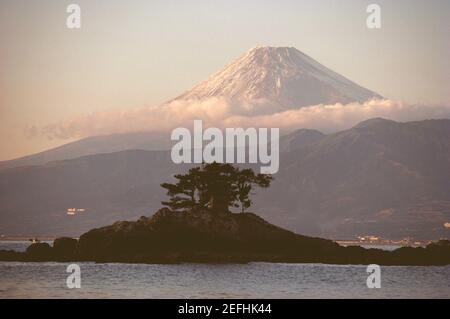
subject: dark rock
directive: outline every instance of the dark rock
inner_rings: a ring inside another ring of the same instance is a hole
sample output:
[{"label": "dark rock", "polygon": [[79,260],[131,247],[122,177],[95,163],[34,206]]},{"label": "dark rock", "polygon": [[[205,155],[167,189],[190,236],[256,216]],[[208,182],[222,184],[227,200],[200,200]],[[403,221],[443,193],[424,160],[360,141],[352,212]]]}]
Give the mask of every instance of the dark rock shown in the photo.
[{"label": "dark rock", "polygon": [[62,237],[54,240],[53,247],[54,253],[56,257],[63,259],[70,259],[75,257],[77,252],[78,241],[75,239],[67,237]]},{"label": "dark rock", "polygon": [[48,243],[32,243],[26,250],[26,254],[29,259],[33,261],[42,261],[51,260],[54,256],[52,248]]},{"label": "dark rock", "polygon": [[25,261],[26,259],[26,253],[22,252],[19,252],[11,250],[0,250],[0,260],[3,261]]},{"label": "dark rock", "polygon": [[219,213],[204,209],[196,209],[180,214],[163,207],[150,218],[142,218],[135,222],[118,222],[110,226],[92,230],[81,236],[79,242],[79,252],[84,259],[105,262],[140,262],[153,263],[198,262],[215,263],[220,262],[237,263],[254,261],[277,262],[312,262],[346,264],[424,265],[439,265],[450,264],[450,246],[442,243],[423,248],[404,248],[391,252],[375,249],[365,249],[361,247],[343,247],[330,240],[302,236],[275,226],[252,213],[235,214],[227,213]]}]

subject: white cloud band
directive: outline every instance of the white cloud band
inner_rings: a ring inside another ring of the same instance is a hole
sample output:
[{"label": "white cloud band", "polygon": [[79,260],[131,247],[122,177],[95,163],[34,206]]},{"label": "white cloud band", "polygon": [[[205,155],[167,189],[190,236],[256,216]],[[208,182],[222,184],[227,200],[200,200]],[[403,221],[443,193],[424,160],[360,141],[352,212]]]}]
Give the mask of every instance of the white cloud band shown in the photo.
[{"label": "white cloud band", "polygon": [[142,131],[168,132],[176,127],[190,127],[194,119],[202,119],[206,127],[213,126],[222,128],[229,127],[278,127],[285,130],[301,128],[317,129],[327,133],[349,128],[362,121],[370,118],[379,117],[400,121],[406,121],[443,118],[450,118],[450,106],[434,106],[412,105],[403,102],[384,99],[380,100],[371,100],[364,103],[358,103],[323,105],[317,105],[281,111],[276,106],[271,114],[266,108],[270,101],[265,104],[265,115],[249,115],[248,106],[252,103],[239,104],[218,98],[213,98],[205,100],[174,101],[160,106],[146,107],[116,111],[94,113],[80,116],[47,126],[39,129],[31,128],[29,134],[43,134],[50,138],[65,139],[108,134]]}]

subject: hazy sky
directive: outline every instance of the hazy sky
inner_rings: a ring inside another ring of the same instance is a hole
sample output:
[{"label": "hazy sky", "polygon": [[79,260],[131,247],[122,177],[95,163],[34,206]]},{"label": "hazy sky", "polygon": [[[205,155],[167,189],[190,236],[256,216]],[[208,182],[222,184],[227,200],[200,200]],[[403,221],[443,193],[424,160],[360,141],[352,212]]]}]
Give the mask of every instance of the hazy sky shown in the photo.
[{"label": "hazy sky", "polygon": [[[256,45],[294,46],[325,65],[361,85],[386,97],[411,103],[450,104],[450,0],[421,1],[407,0],[384,1],[338,0],[284,1],[274,0],[236,1],[232,0],[220,1],[74,0],[70,1],[38,0],[0,0],[0,160],[9,159],[43,150],[69,141],[26,136],[26,127],[40,127],[78,115],[99,111],[159,104],[178,95]],[[82,27],[79,31],[66,29],[66,6],[71,3],[80,4],[82,11]],[[382,29],[369,31],[366,26],[366,8],[369,3],[378,3],[382,10]]]}]

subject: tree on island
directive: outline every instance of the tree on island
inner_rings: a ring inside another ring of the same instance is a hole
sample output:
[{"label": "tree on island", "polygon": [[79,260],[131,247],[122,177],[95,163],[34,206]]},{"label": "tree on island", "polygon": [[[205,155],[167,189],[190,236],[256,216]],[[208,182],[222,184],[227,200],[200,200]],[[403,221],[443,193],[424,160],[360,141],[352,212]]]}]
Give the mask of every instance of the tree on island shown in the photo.
[{"label": "tree on island", "polygon": [[240,207],[242,213],[251,206],[252,202],[250,196],[252,189],[256,186],[264,188],[269,187],[273,177],[266,174],[256,174],[250,169],[240,169],[229,164],[218,163],[214,162],[190,169],[187,174],[179,174],[174,176],[177,180],[176,184],[164,183],[160,185],[166,189],[169,200],[161,203],[176,211],[182,211],[194,208],[208,208],[214,211],[229,211],[229,207]]}]

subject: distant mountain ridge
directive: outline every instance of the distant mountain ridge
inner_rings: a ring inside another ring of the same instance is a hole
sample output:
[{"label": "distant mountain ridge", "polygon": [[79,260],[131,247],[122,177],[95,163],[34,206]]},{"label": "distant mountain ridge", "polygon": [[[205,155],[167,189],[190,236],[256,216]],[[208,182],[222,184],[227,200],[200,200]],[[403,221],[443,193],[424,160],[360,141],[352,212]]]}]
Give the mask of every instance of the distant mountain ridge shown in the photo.
[{"label": "distant mountain ridge", "polygon": [[263,207],[270,212],[271,221],[286,228],[290,224],[298,224],[296,231],[323,235],[334,238],[351,238],[356,235],[375,234],[387,236],[426,238],[431,235],[436,238],[449,236],[449,229],[443,225],[450,220],[450,138],[450,120],[430,120],[402,123],[381,119],[371,119],[357,125],[351,129],[328,135],[318,141],[288,153],[282,157],[282,167],[272,186],[272,196],[278,200],[274,205],[267,196],[261,196],[258,202],[259,207]]},{"label": "distant mountain ridge", "polygon": [[[357,235],[373,234],[393,238],[411,237],[429,239],[447,238],[450,230],[443,225],[450,220],[450,120],[430,120],[402,123],[381,119],[373,119],[361,123],[350,129],[326,136],[317,131],[299,130],[281,139],[280,168],[271,187],[256,194],[252,211],[261,213],[263,218],[275,224],[303,234],[333,238],[351,238]],[[157,209],[165,195],[160,183],[170,181],[172,174],[185,171],[190,165],[173,165],[168,151],[143,151],[135,150],[87,156],[75,159],[53,162],[40,166],[5,169],[0,171],[0,234],[17,235],[66,235],[77,236],[88,229],[121,220],[135,219]],[[70,207],[85,208],[87,213],[70,216],[65,213]]]},{"label": "distant mountain ridge", "polygon": [[147,132],[136,132],[129,133],[106,135],[89,137],[73,142],[45,151],[16,159],[7,161],[0,161],[0,169],[24,166],[39,165],[53,161],[71,159],[89,155],[116,152],[126,150],[132,150],[136,149],[143,150],[166,150],[170,148],[171,141],[169,133]]}]

